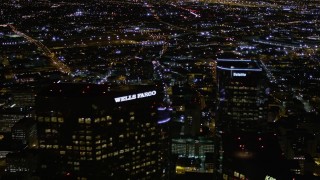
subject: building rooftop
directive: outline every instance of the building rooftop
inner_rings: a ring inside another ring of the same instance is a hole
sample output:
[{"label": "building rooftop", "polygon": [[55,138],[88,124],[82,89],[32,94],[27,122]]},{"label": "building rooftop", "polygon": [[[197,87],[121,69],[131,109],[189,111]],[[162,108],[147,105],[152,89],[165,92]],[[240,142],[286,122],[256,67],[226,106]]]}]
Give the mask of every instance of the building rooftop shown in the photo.
[{"label": "building rooftop", "polygon": [[91,84],[79,83],[57,83],[49,86],[45,88],[37,94],[36,101],[36,110],[39,112],[44,112],[44,113],[52,111],[63,112],[63,114],[68,114],[70,109],[77,109],[77,114],[88,115],[94,114],[96,112],[106,110],[111,110],[119,105],[126,105],[126,107],[130,107],[135,109],[139,108],[142,109],[151,105],[149,104],[152,103],[161,102],[162,99],[161,92],[157,86],[153,85],[120,85],[116,86]]},{"label": "building rooftop", "polygon": [[49,97],[56,96],[77,97],[81,97],[102,96],[116,96],[118,95],[134,93],[151,91],[152,90],[156,90],[156,86],[154,85],[103,85],[105,84],[100,85],[96,84],[80,83],[56,83],[48,86],[42,90],[36,95],[41,96],[51,96]]},{"label": "building rooftop", "polygon": [[217,69],[227,70],[248,71],[262,71],[262,67],[259,65],[258,61],[254,60],[250,60],[234,59],[217,59]]}]

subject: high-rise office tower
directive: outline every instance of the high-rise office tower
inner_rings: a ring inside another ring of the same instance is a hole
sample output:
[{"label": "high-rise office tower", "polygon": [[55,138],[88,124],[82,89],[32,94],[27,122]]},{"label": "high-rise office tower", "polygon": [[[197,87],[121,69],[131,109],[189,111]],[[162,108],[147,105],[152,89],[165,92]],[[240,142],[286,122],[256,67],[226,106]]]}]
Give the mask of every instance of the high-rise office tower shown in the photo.
[{"label": "high-rise office tower", "polygon": [[221,59],[217,59],[217,67],[218,103],[218,116],[216,125],[218,131],[247,131],[256,130],[263,126],[267,118],[267,99],[268,89],[263,68],[260,66],[259,61],[253,60],[222,59]]},{"label": "high-rise office tower", "polygon": [[[80,179],[158,179],[165,176],[166,172],[164,162],[167,158],[162,156],[167,155],[165,151],[166,138],[162,128],[167,121],[171,120],[166,116],[161,116],[162,120],[158,118],[159,108],[161,112],[165,109],[158,107],[162,100],[161,91],[155,86],[151,85],[117,86],[78,84],[62,84],[58,83],[51,86],[39,93],[36,98],[36,118],[38,126],[39,149],[55,159],[46,161],[49,163],[41,165],[41,172],[49,172],[49,176],[73,176]],[[56,162],[60,166],[52,166],[51,162]]]}]

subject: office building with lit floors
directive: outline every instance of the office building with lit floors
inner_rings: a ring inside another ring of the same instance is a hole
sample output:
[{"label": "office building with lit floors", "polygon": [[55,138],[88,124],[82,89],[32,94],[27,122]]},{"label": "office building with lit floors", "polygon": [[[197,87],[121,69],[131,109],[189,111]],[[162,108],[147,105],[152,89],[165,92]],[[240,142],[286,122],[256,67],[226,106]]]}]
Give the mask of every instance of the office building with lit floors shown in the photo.
[{"label": "office building with lit floors", "polygon": [[131,85],[116,86],[85,84],[64,84],[58,83],[51,86],[38,93],[36,99],[36,120],[38,124],[38,129],[39,149],[47,158],[40,162],[39,177],[47,179],[71,178],[80,179],[159,179],[166,178],[167,157],[167,151],[170,149],[165,147],[167,143],[167,136],[164,131],[165,124],[171,119],[166,116],[158,116],[160,110],[163,114],[164,107],[158,108],[162,101],[162,92],[154,85]]},{"label": "office building with lit floors", "polygon": [[216,124],[217,130],[222,132],[229,131],[254,131],[263,126],[267,119],[267,110],[268,106],[267,101],[267,95],[269,90],[266,79],[265,72],[258,62],[260,61],[252,60],[222,59],[218,59],[217,62],[218,108],[217,114],[218,116]]},{"label": "office building with lit floors", "polygon": [[268,110],[268,98],[269,90],[267,81],[265,71],[257,60],[217,59],[217,68],[218,102],[216,123],[217,133],[217,147],[218,151],[217,171],[220,179],[290,179],[291,175],[287,166],[287,162],[283,156],[278,141],[277,133],[273,132],[272,128],[268,128],[267,118]]}]

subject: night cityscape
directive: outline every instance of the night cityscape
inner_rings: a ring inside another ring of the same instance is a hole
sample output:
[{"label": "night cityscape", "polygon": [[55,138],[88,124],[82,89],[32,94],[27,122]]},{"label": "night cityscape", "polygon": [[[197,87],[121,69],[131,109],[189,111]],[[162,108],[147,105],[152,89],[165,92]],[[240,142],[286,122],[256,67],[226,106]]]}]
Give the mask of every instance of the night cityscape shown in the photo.
[{"label": "night cityscape", "polygon": [[61,179],[86,180],[124,179],[139,180],[155,179],[164,180],[186,179],[237,180],[312,180],[320,178],[320,0],[90,0],[1,0],[0,7],[0,180],[57,180]]}]

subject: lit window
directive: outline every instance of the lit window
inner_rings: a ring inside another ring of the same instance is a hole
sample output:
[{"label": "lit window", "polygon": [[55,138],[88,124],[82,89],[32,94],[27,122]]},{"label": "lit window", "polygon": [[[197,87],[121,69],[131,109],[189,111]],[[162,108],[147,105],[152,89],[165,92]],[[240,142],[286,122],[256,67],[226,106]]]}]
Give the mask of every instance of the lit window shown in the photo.
[{"label": "lit window", "polygon": [[59,123],[63,123],[64,121],[65,120],[61,117],[59,117],[58,120]]},{"label": "lit window", "polygon": [[100,122],[100,118],[96,118],[94,122],[96,123]]},{"label": "lit window", "polygon": [[57,117],[52,117],[51,120],[53,122],[57,122]]},{"label": "lit window", "polygon": [[123,123],[123,121],[125,120],[121,119],[120,118],[119,123]]},{"label": "lit window", "polygon": [[80,124],[84,123],[84,118],[79,118],[78,121]]},{"label": "lit window", "polygon": [[64,151],[60,151],[60,154],[63,155],[67,152]]},{"label": "lit window", "polygon": [[235,177],[239,177],[239,172],[235,171],[234,170],[234,175]]},{"label": "lit window", "polygon": [[86,124],[90,124],[91,123],[91,119],[90,118],[86,118],[85,121]]},{"label": "lit window", "polygon": [[57,133],[59,132],[55,129],[52,129],[52,133],[58,134]]},{"label": "lit window", "polygon": [[86,136],[86,140],[92,140],[92,137],[90,136]]}]

